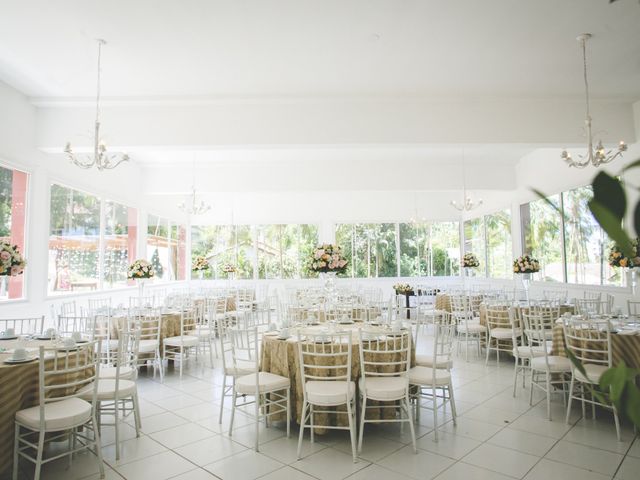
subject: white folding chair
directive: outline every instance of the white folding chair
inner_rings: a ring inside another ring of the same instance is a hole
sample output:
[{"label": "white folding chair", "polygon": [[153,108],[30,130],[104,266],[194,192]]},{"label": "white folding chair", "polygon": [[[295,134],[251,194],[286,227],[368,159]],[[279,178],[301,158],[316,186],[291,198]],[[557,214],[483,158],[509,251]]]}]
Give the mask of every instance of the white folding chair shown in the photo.
[{"label": "white folding chair", "polygon": [[44,322],[44,316],[40,316],[38,317],[17,318],[9,319],[0,319],[0,331],[6,332],[7,329],[13,329],[15,335],[30,335],[42,333]]}]

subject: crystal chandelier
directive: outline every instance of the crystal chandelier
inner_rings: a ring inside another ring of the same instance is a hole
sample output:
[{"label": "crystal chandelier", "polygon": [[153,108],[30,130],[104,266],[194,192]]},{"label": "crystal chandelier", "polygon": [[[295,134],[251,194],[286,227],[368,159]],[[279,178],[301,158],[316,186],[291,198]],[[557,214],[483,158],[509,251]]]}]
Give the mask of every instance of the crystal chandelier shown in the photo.
[{"label": "crystal chandelier", "polygon": [[79,167],[84,169],[88,169],[94,166],[100,171],[116,168],[120,163],[128,161],[130,157],[126,154],[112,154],[108,153],[105,143],[100,139],[100,90],[101,68],[101,47],[107,43],[102,39],[97,39],[98,49],[98,62],[96,105],[96,112],[94,132],[94,149],[93,156],[89,155],[84,155],[80,158],[73,152],[70,142],[67,142],[64,151],[72,162]]},{"label": "crystal chandelier", "polygon": [[196,195],[196,191],[195,186],[192,186],[192,193],[188,204],[183,201],[177,207],[189,215],[200,215],[205,213],[211,209],[211,206],[205,203],[203,200],[197,201]]},{"label": "crystal chandelier", "polygon": [[483,200],[479,198],[476,202],[471,198],[467,196],[466,187],[466,176],[465,161],[464,150],[463,152],[462,168],[463,184],[463,202],[459,203],[454,200],[450,202],[451,206],[462,212],[466,211],[470,211],[478,207],[483,204]]},{"label": "crystal chandelier", "polygon": [[594,149],[593,143],[592,124],[592,118],[590,114],[589,91],[589,87],[587,73],[586,46],[587,41],[591,38],[591,34],[586,33],[576,37],[581,46],[583,57],[583,72],[585,89],[586,109],[586,116],[585,123],[587,138],[587,152],[585,156],[579,155],[579,160],[575,160],[567,150],[563,150],[560,157],[571,167],[584,168],[591,164],[596,167],[611,162],[627,150],[627,145],[621,140],[614,152],[614,149],[606,150],[600,139]]}]

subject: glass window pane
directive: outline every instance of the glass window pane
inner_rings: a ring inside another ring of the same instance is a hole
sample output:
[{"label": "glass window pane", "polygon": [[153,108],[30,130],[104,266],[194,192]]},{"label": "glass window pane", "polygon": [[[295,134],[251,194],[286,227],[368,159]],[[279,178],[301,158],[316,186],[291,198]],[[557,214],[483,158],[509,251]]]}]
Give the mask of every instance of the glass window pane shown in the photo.
[{"label": "glass window pane", "polygon": [[228,275],[221,270],[225,264],[235,265],[237,271],[234,278],[247,279],[253,278],[254,241],[251,226],[209,225],[211,226],[192,226],[192,258],[199,255],[206,256],[212,268],[204,274],[204,278],[221,279],[226,279]]},{"label": "glass window pane", "polygon": [[487,250],[488,270],[488,276],[495,278],[512,278],[512,260],[511,219],[510,209],[507,209],[500,212],[490,215],[485,216],[486,233],[487,239],[486,246]]},{"label": "glass window pane", "polygon": [[567,282],[572,283],[621,285],[620,273],[608,266],[608,250],[610,242],[606,235],[595,220],[588,207],[588,203],[594,194],[590,185],[562,193],[565,223],[565,250],[567,266]]},{"label": "glass window pane", "polygon": [[396,242],[396,231],[394,223],[385,223],[381,224],[358,224],[350,225],[340,224],[336,226],[336,243],[343,248],[343,252],[350,263],[347,275],[364,278],[385,277],[397,277]]},{"label": "glass window pane", "polygon": [[560,204],[560,195],[552,195],[545,200],[541,199],[521,206],[521,218],[524,252],[538,259],[540,263],[540,276],[541,280],[564,282],[562,256],[562,220],[559,212],[550,205],[547,200],[551,202],[559,208]]},{"label": "glass window pane", "polygon": [[170,243],[169,242],[169,227],[168,220],[152,215],[148,215],[147,230],[147,246],[146,251],[147,259],[151,262],[154,267],[156,279],[167,280],[171,279],[169,256]]},{"label": "glass window pane", "polygon": [[310,255],[317,240],[317,227],[313,225],[297,225],[293,224],[287,225],[263,225],[257,227],[257,242],[258,278],[299,278],[308,276],[306,265],[306,258]]},{"label": "glass window pane", "polygon": [[486,248],[484,226],[483,218],[477,218],[475,219],[464,221],[464,253],[474,253],[480,262],[480,265],[477,270],[478,276],[486,276]]},{"label": "glass window pane", "polygon": [[[20,253],[26,258],[25,243],[26,208],[28,173],[0,166],[0,240],[17,246]],[[7,288],[0,300],[15,299],[22,298],[24,291],[23,287],[25,274],[15,276],[1,277],[0,281],[7,280]]]},{"label": "glass window pane", "polygon": [[49,293],[56,293],[74,290],[96,290],[99,285],[99,268],[100,200],[94,196],[55,184],[50,189],[50,203],[51,209],[49,247],[48,288]]},{"label": "glass window pane", "polygon": [[123,287],[127,285],[127,266],[135,260],[137,235],[137,210],[111,201],[105,201],[104,259],[103,276],[103,288]]},{"label": "glass window pane", "polygon": [[427,222],[423,223],[399,223],[401,264],[400,276],[438,276],[455,275],[459,272],[460,250],[459,222]]}]

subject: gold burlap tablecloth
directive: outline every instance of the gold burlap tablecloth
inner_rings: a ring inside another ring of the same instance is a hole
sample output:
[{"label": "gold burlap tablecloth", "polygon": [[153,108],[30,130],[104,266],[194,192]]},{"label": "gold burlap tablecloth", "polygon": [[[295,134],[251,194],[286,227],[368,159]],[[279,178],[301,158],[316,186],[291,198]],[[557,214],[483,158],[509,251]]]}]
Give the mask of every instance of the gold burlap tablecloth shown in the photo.
[{"label": "gold burlap tablecloth", "polygon": [[[4,363],[5,359],[9,358],[19,343],[28,349],[29,353],[36,353],[39,346],[54,347],[53,341],[36,341],[2,340],[0,344],[1,351],[0,356],[0,478],[10,478],[13,463],[14,421],[16,412],[20,410],[38,405],[39,401],[39,362],[36,360],[26,363],[9,365]],[[90,376],[93,372],[77,372],[84,378]],[[65,353],[60,355],[73,355],[73,352]],[[75,381],[76,379],[66,379],[70,381]],[[61,379],[56,383],[60,383]]]},{"label": "gold burlap tablecloth", "polygon": [[[435,304],[434,308],[437,310],[442,310],[448,312],[452,312],[451,298],[451,294],[441,293],[437,293],[435,300]],[[472,294],[467,296],[470,302],[480,302],[483,296],[479,295]]]},{"label": "gold burlap tablecloth", "polygon": [[[500,328],[511,328],[510,321],[508,315],[507,307],[495,307],[496,310],[504,308],[504,315],[496,318],[504,321],[500,322]],[[487,305],[484,303],[480,303],[479,314],[480,324],[487,325]],[[559,308],[560,315],[567,313],[574,313],[574,306],[570,305],[561,305]],[[516,313],[521,319],[522,313],[527,314],[530,308],[526,306],[516,306]]]},{"label": "gold burlap tablecloth", "polygon": [[[303,401],[303,388],[299,362],[298,341],[293,337],[286,340],[280,340],[275,336],[265,335],[263,338],[260,370],[280,375],[289,378],[291,382],[291,417],[299,424],[301,420]],[[352,363],[351,367],[352,379],[358,389],[358,380],[361,374],[360,365],[358,334],[356,326],[350,326],[353,332]],[[333,413],[331,414],[315,414],[314,421],[316,425],[348,425],[348,420],[346,414]],[[396,413],[391,408],[367,408],[367,419],[388,418]],[[415,349],[412,343],[411,360],[411,365],[415,365]],[[346,412],[346,405],[333,409],[337,412]],[[321,434],[325,433],[327,429],[315,428],[316,433]],[[377,403],[369,400],[366,405],[373,406]],[[381,328],[380,333],[390,332]],[[380,371],[386,371],[382,365]],[[393,337],[389,337],[392,342]]]}]

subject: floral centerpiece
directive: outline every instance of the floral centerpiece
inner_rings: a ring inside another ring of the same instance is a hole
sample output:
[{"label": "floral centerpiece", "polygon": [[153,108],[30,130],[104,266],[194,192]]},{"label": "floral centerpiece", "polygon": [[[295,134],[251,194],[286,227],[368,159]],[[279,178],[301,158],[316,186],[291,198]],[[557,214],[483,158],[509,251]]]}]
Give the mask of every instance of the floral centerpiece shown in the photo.
[{"label": "floral centerpiece", "polygon": [[538,272],[540,269],[540,265],[538,260],[528,255],[524,255],[515,259],[513,263],[513,272],[517,274],[529,274]]},{"label": "floral centerpiece", "polygon": [[476,268],[480,265],[479,261],[477,257],[474,253],[469,252],[464,255],[461,262],[461,266],[464,268]]},{"label": "floral centerpiece", "polygon": [[224,273],[231,274],[236,272],[237,270],[236,266],[228,263],[227,263],[223,265],[222,270]]},{"label": "floral centerpiece", "polygon": [[640,257],[638,254],[640,238],[635,238],[632,242],[632,252],[634,256],[630,258],[624,255],[618,245],[614,244],[610,247],[608,261],[610,266],[615,267],[629,268],[640,267]]},{"label": "floral centerpiece", "polygon": [[341,247],[331,244],[322,244],[315,249],[309,262],[309,269],[314,272],[325,273],[341,273],[345,271],[348,263],[347,259],[343,256]]},{"label": "floral centerpiece", "polygon": [[412,286],[408,284],[404,283],[393,284],[393,289],[394,289],[397,295],[414,295],[414,290]]},{"label": "floral centerpiece", "polygon": [[128,269],[127,276],[130,279],[147,279],[155,277],[155,271],[151,263],[144,259],[138,259],[131,264]]},{"label": "floral centerpiece", "polygon": [[0,276],[16,276],[22,274],[26,265],[26,261],[20,252],[18,246],[5,242],[0,242]]},{"label": "floral centerpiece", "polygon": [[203,256],[196,256],[193,261],[192,264],[192,270],[198,272],[202,272],[210,269],[210,267],[209,263],[205,257]]}]

